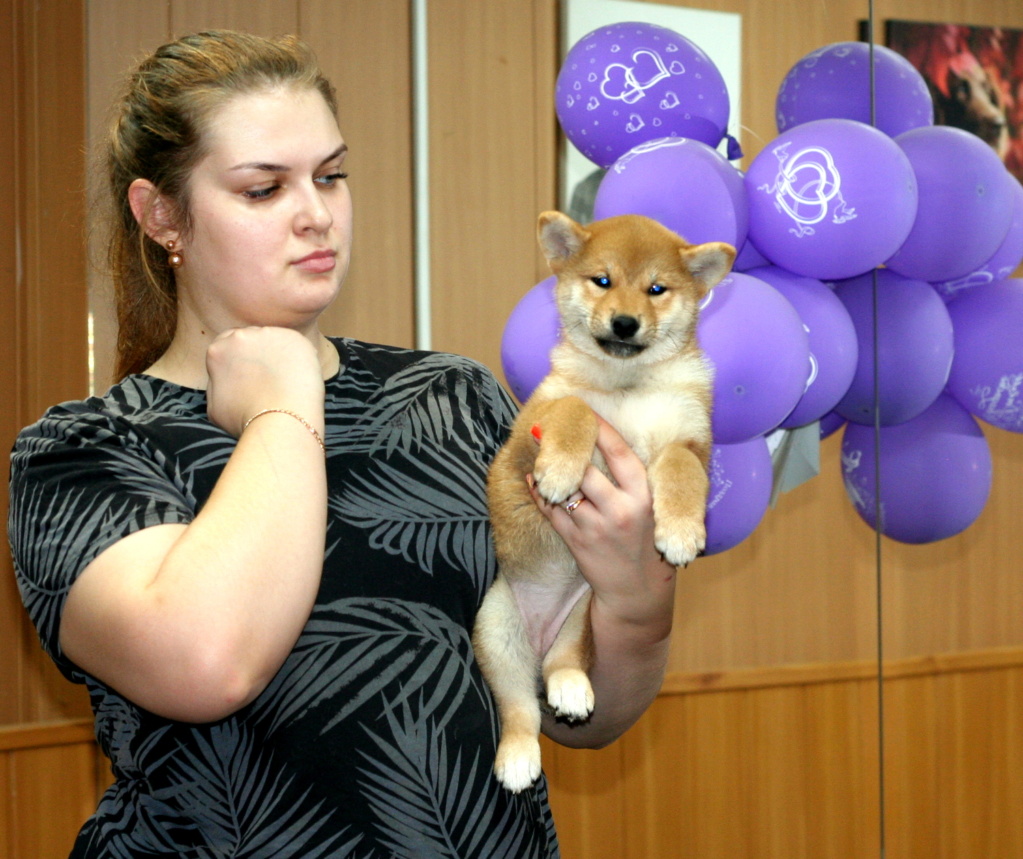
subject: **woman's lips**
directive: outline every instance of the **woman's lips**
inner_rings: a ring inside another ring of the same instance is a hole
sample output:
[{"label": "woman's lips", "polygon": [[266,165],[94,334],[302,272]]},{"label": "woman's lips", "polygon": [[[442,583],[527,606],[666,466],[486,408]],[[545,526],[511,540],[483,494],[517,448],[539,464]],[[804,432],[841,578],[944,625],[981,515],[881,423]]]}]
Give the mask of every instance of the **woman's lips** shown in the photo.
[{"label": "woman's lips", "polygon": [[316,251],[296,261],[294,265],[304,271],[312,273],[325,273],[334,269],[336,264],[336,255],[334,251]]}]

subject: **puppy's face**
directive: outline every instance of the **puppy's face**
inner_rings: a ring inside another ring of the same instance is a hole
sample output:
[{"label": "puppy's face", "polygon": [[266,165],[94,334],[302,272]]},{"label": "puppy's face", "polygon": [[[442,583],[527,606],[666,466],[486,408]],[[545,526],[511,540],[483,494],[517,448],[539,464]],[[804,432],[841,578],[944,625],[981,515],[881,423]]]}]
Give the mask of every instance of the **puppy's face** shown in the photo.
[{"label": "puppy's face", "polygon": [[730,268],[736,251],[724,242],[693,246],[652,219],[631,215],[609,218],[583,227],[561,213],[549,212],[539,216],[539,241],[558,280],[556,293],[565,337],[580,350],[594,355],[627,361],[656,362],[691,346],[701,301]]}]

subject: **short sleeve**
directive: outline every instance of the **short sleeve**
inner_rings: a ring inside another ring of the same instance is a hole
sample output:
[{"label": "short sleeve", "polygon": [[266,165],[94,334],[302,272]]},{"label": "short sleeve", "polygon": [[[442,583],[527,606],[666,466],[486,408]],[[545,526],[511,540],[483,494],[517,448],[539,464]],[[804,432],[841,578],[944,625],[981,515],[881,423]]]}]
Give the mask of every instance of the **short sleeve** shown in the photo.
[{"label": "short sleeve", "polygon": [[476,396],[476,401],[473,410],[482,431],[481,436],[487,448],[488,458],[492,458],[507,439],[517,412],[516,404],[509,394],[501,385],[490,369],[481,363],[467,358],[457,358],[462,364],[462,370],[470,376]]},{"label": "short sleeve", "polygon": [[68,591],[84,568],[101,552],[120,539],[151,525],[189,522],[194,516],[193,504],[175,481],[169,464],[129,423],[116,416],[89,410],[83,402],[53,408],[39,421],[21,432],[11,454],[10,506],[8,528],[17,581],[25,607],[39,634],[43,647],[67,678],[82,683],[83,675],[59,651],[59,626]]}]

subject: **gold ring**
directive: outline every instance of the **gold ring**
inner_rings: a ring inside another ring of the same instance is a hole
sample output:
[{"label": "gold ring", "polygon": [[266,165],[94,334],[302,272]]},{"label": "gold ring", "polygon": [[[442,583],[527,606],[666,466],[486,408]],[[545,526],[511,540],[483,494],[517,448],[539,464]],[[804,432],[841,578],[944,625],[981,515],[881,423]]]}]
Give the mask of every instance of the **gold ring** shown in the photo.
[{"label": "gold ring", "polygon": [[579,506],[585,499],[584,497],[580,497],[580,498],[567,502],[563,506],[565,511],[571,516]]}]

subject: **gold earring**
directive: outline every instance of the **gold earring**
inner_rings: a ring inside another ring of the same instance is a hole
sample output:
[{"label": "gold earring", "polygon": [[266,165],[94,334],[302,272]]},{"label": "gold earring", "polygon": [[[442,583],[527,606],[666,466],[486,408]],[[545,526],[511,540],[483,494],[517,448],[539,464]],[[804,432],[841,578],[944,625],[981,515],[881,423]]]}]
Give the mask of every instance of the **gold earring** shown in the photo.
[{"label": "gold earring", "polygon": [[181,267],[183,263],[183,258],[181,254],[175,250],[176,244],[174,240],[169,240],[166,244],[166,248],[168,252],[168,257],[167,261],[169,268],[176,269]]}]

